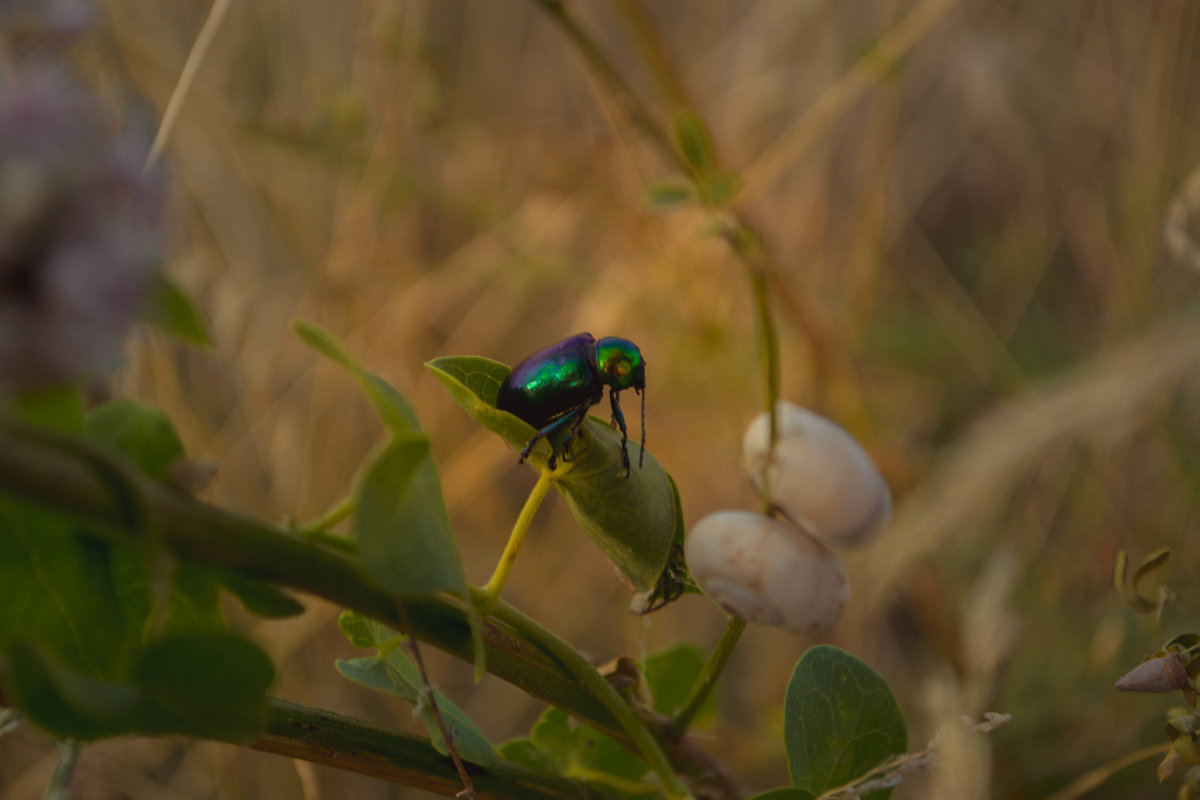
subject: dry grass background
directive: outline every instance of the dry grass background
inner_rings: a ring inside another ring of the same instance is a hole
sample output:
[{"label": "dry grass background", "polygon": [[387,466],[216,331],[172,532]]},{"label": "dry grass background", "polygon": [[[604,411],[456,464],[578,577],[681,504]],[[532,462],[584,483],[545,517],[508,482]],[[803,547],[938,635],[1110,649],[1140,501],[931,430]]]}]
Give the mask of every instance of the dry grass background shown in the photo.
[{"label": "dry grass background", "polygon": [[[1159,740],[1167,698],[1115,695],[1113,680],[1175,633],[1199,628],[1200,490],[1200,277],[1162,243],[1171,201],[1200,162],[1200,4],[1192,0],[855,0],[645,0],[725,160],[746,177],[743,198],[776,258],[773,298],[782,330],[784,396],[840,421],[872,451],[898,498],[895,525],[875,548],[846,559],[856,593],[846,618],[824,638],[870,661],[893,683],[917,747],[957,715],[1002,710],[1015,720],[989,737],[949,738],[940,768],[900,788],[897,798],[1045,797],[1086,772]],[[201,305],[217,340],[211,352],[188,350],[147,331],[136,334],[118,389],[167,408],[192,453],[220,464],[212,501],[270,519],[312,517],[337,500],[382,432],[352,383],[299,344],[287,327],[296,316],[321,321],[410,398],[430,433],[470,579],[484,582],[533,479],[495,437],[476,428],[421,365],[437,355],[478,354],[509,362],[579,329],[634,338],[649,359],[648,445],[679,483],[688,523],[713,510],[756,504],[739,464],[741,430],[761,405],[749,293],[741,268],[696,211],[654,216],[641,201],[645,183],[669,173],[533,2],[474,0],[259,0],[232,4],[167,144],[175,235],[168,268]],[[685,640],[710,648],[724,621],[702,598],[689,597],[644,621],[626,614],[628,592],[557,500],[540,514],[506,594],[599,662]],[[115,741],[84,750],[74,798],[418,798],[425,794],[233,747],[171,739]],[[210,5],[199,0],[108,0],[99,28],[75,53],[82,71],[116,98],[141,102],[148,127],[161,116]],[[790,667],[812,641],[752,626],[723,679],[719,723],[701,732],[748,790],[785,782],[780,705]],[[352,653],[333,624],[337,610],[314,602],[302,619],[253,627],[280,667],[277,695],[416,731],[408,712],[338,678],[331,661]],[[435,679],[497,742],[526,732],[539,707],[493,677],[476,686],[464,664],[433,657]],[[1110,574],[1119,547],[1137,557],[1163,545],[1176,549],[1167,579],[1180,596],[1158,628],[1117,601]],[[56,756],[47,738],[26,730],[0,746],[0,796],[37,798]],[[612,3],[569,2],[653,105],[653,87]],[[1153,779],[1153,758],[1121,772],[1090,797],[1173,797]],[[880,69],[879,47],[906,52],[895,67]],[[1187,203],[1173,217],[1186,229]]]}]

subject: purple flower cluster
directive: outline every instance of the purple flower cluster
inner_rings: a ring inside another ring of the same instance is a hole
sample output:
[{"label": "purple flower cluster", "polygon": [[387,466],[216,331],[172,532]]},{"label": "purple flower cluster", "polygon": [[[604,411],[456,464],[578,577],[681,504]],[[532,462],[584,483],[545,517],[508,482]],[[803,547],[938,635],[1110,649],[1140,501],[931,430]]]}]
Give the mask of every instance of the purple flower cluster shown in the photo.
[{"label": "purple flower cluster", "polygon": [[161,204],[157,183],[142,175],[140,148],[111,132],[92,97],[57,70],[40,65],[0,75],[0,396],[16,390],[50,387],[92,376],[116,362],[129,320],[137,312],[158,257],[158,217]]}]

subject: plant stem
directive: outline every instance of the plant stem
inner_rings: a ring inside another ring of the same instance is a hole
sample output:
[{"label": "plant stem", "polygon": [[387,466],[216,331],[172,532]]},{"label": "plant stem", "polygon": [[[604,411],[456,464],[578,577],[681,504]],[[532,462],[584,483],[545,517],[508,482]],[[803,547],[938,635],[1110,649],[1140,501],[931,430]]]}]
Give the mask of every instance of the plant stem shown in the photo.
[{"label": "plant stem", "polygon": [[[770,306],[769,279],[772,268],[766,248],[745,215],[728,204],[712,208],[713,215],[725,215],[719,229],[736,256],[745,266],[752,290],[765,387],[764,408],[769,418],[769,445],[767,460],[769,465],[777,437],[776,408],[781,386],[778,332]],[[649,109],[639,101],[610,60],[591,37],[567,12],[562,3],[554,0],[534,0],[574,43],[595,75],[616,95],[625,99],[632,121],[648,135],[664,157],[675,162],[695,181],[697,176],[669,133],[658,124]],[[635,0],[613,0],[649,62],[648,66],[673,105],[687,102],[686,88],[667,60],[665,50],[648,16]],[[732,619],[706,665],[673,729],[681,736],[722,671],[746,625],[744,620]],[[769,471],[765,469],[762,494],[763,513],[771,517],[776,513],[767,484]],[[710,169],[717,174],[724,169],[715,162]]]},{"label": "plant stem", "polygon": [[510,573],[524,539],[530,528],[533,519],[545,498],[550,486],[552,473],[544,468],[526,501],[515,523],[505,548],[491,578],[485,586],[486,604],[480,609],[484,614],[501,593]]},{"label": "plant stem", "polygon": [[708,659],[682,708],[671,725],[671,733],[674,738],[681,739],[706,699],[732,653],[747,624],[745,620],[737,617],[731,617],[721,638]]},{"label": "plant stem", "polygon": [[[128,484],[115,488],[96,465],[112,460],[108,453],[87,441],[17,424],[0,423],[0,495],[32,503],[80,522],[80,533],[130,547],[144,544],[147,532],[129,513],[127,493],[134,492],[139,506],[153,519],[163,547],[182,558],[232,569],[246,576],[305,591],[399,629],[394,598],[374,584],[352,557],[307,542],[268,524],[219,509],[139,474],[128,473]],[[657,770],[665,770],[662,751],[641,721],[591,665],[566,644],[500,600],[494,615],[482,621],[488,671],[540,700],[559,707],[639,752],[657,753]],[[413,636],[465,661],[472,662],[473,649],[465,602],[439,595],[403,600]],[[685,747],[671,751],[681,759],[681,772],[703,780],[712,769]],[[487,595],[473,588],[470,601],[478,607]],[[86,458],[79,449],[93,451]],[[681,786],[677,778],[667,786]]]},{"label": "plant stem", "polygon": [[305,537],[312,537],[318,534],[324,533],[353,514],[357,506],[357,499],[351,494],[345,498],[319,518],[311,522],[295,526],[296,532]]},{"label": "plant stem", "polygon": [[438,705],[435,692],[430,682],[416,638],[412,636],[409,622],[402,603],[396,601],[394,605],[412,655],[412,659],[416,666],[422,683],[423,700],[428,703],[443,740],[464,787],[455,797],[465,800],[479,800],[476,790],[454,743],[454,738],[447,726]]},{"label": "plant stem", "polygon": [[605,678],[576,650],[533,619],[501,600],[496,600],[491,614],[540,646],[562,663],[566,670],[599,700],[619,723],[646,765],[657,775],[669,800],[686,800],[692,797],[690,791],[674,771],[661,746],[634,710]]},{"label": "plant stem", "polygon": [[[437,752],[427,739],[382,727],[357,719],[268,697],[265,734],[248,746],[256,750],[325,765],[447,796],[453,796],[463,787],[460,777],[450,758]],[[487,764],[465,763],[481,800],[577,800],[584,797],[594,800],[614,800],[614,796],[600,788],[561,776],[538,772],[503,760]]]}]

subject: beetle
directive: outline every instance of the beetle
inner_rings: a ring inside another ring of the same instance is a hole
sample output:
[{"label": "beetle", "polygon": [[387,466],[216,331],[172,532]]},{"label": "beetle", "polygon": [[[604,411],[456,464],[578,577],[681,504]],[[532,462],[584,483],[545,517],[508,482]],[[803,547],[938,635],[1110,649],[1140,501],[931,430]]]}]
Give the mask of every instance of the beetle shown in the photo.
[{"label": "beetle", "polygon": [[[639,348],[631,341],[616,337],[605,337],[598,340],[585,332],[564,339],[532,354],[514,367],[499,389],[496,408],[513,414],[538,430],[520,453],[519,464],[525,461],[537,441],[561,429],[567,429],[561,447],[563,461],[569,460],[569,446],[586,418],[588,409],[603,399],[605,386],[609,388],[612,419],[622,434],[621,449],[625,478],[630,476],[627,428],[619,400],[619,392],[631,388],[642,397],[642,450],[639,454],[639,469],[643,464],[645,439],[645,361]],[[548,465],[551,470],[555,469],[556,457],[553,446]]]}]

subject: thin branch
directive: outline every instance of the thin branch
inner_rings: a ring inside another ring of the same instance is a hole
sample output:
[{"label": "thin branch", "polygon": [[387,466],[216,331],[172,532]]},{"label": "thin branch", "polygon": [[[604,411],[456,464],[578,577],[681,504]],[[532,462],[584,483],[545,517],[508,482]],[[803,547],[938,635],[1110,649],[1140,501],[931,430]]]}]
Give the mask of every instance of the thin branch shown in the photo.
[{"label": "thin branch", "polygon": [[407,642],[422,682],[422,691],[436,721],[444,742],[462,782],[463,791],[454,795],[465,800],[479,800],[474,786],[455,745],[453,733],[446,724],[438,705],[435,692],[429,679],[417,641],[413,633],[402,603],[396,601],[394,605],[402,630],[407,637]]},{"label": "thin branch", "polygon": [[[459,772],[447,757],[437,752],[428,739],[396,731],[357,719],[269,697],[264,735],[249,745],[253,749],[349,771],[447,796],[454,796],[462,787]],[[531,770],[510,762],[499,761],[485,765],[465,761],[464,767],[472,776],[479,800],[613,800],[611,795],[578,781]]]},{"label": "thin branch", "polygon": [[166,142],[174,128],[184,100],[189,93],[200,65],[207,54],[223,19],[232,4],[232,0],[215,0],[186,60],[179,79],[170,99],[144,165],[144,169],[148,170],[156,163]]}]

